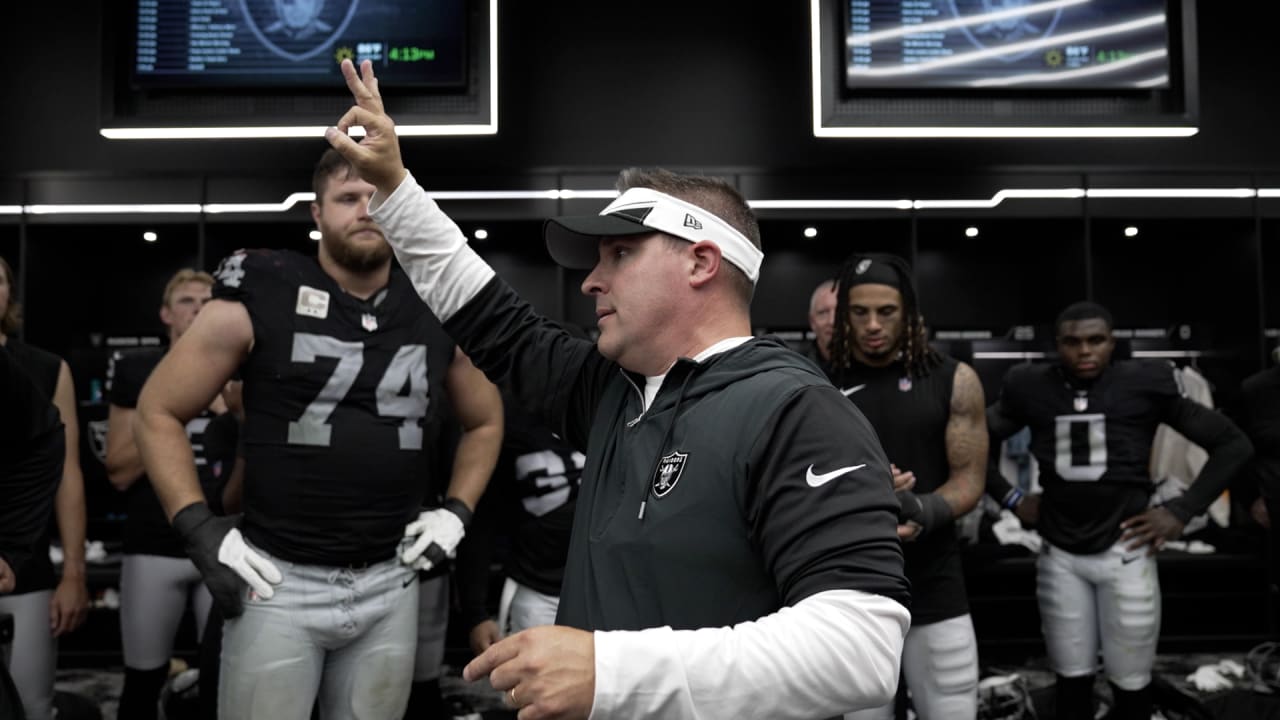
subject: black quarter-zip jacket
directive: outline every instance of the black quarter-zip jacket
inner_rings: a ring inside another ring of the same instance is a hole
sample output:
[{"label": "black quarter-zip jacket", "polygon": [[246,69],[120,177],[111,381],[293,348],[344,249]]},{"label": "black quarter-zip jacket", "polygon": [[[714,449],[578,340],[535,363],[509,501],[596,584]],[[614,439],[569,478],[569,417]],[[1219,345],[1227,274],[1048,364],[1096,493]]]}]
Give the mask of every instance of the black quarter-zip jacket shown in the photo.
[{"label": "black quarter-zip jacket", "polygon": [[517,400],[586,454],[557,623],[589,630],[630,630],[664,626],[680,629],[723,626],[758,618],[825,590],[850,589],[886,596],[909,607],[909,596],[896,529],[898,508],[886,459],[874,432],[861,413],[833,388],[819,369],[775,339],[755,339],[700,362],[682,358],[669,372],[649,409],[643,408],[644,377],[629,373],[599,354],[594,345],[576,338],[539,316],[497,276],[445,323],[445,328],[492,381],[507,383]]}]

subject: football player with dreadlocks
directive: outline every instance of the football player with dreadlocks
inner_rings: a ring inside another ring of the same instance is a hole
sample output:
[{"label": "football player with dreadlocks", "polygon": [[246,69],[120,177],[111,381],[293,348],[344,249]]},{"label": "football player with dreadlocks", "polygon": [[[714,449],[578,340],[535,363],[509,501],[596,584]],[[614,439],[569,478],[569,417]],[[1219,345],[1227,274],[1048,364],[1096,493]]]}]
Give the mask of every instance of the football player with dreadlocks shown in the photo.
[{"label": "football player with dreadlocks", "polygon": [[[923,720],[975,718],[977,707],[978,662],[975,633],[969,611],[953,518],[972,510],[983,492],[987,447],[984,394],[977,373],[969,366],[931,349],[908,266],[901,258],[881,253],[852,256],[838,275],[836,321],[831,347],[832,379],[872,423],[893,466],[894,480],[902,507],[898,533],[903,542],[906,574],[912,585],[912,623],[903,651],[903,673],[917,712]],[[858,720],[893,717],[891,705],[847,715]]]}]

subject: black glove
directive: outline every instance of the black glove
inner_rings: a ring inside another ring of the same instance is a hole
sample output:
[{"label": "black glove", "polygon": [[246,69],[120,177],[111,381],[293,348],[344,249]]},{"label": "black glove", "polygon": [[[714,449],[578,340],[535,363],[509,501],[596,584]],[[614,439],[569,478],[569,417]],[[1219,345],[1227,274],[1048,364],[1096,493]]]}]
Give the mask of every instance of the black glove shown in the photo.
[{"label": "black glove", "polygon": [[930,533],[951,523],[953,519],[950,507],[943,497],[935,493],[916,493],[904,490],[897,493],[901,506],[898,523],[903,524],[910,520],[921,526],[921,530],[915,539],[921,539]]},{"label": "black glove", "polygon": [[235,517],[216,517],[204,502],[196,502],[180,510],[173,518],[172,525],[184,540],[186,551],[197,567],[224,617],[229,619],[237,617],[244,611],[241,597],[247,583],[263,598],[270,598],[274,593],[272,586],[281,582],[282,574],[271,562],[248,547],[237,528]]}]

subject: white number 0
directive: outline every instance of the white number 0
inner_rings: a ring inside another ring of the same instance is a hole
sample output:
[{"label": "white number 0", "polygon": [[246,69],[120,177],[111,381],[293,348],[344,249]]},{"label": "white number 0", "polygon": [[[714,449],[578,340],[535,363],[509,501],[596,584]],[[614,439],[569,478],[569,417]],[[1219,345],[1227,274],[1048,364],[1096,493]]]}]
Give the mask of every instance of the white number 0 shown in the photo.
[{"label": "white number 0", "polygon": [[[1098,481],[1107,469],[1106,423],[1104,414],[1076,414],[1057,416],[1055,437],[1056,443],[1055,468],[1059,476],[1065,480],[1074,481]],[[1073,427],[1083,426],[1083,439],[1077,435],[1073,443]],[[1087,463],[1074,462],[1081,455],[1087,455]],[[1084,440],[1084,447],[1078,447],[1080,440]]]}]

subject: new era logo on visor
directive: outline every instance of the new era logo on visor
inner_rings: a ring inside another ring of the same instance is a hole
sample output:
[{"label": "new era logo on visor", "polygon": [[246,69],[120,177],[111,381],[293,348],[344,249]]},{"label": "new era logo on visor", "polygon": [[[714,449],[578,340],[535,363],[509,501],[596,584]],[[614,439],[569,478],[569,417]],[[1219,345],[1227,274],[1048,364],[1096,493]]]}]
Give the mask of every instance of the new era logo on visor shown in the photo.
[{"label": "new era logo on visor", "polygon": [[683,224],[684,226],[699,230],[704,229],[700,221],[690,214],[686,214]]}]

